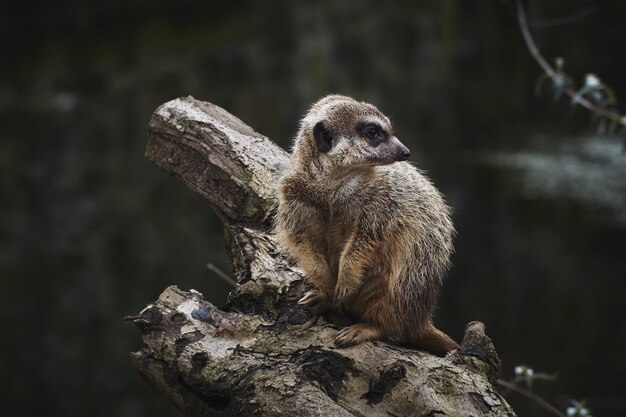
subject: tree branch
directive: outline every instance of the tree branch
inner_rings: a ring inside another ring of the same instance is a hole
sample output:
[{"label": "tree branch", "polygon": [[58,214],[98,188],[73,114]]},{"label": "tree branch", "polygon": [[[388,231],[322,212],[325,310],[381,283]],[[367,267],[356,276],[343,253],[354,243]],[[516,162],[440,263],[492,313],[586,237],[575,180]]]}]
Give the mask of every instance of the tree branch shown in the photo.
[{"label": "tree branch", "polygon": [[532,392],[521,387],[512,382],[507,381],[500,379],[497,380],[498,385],[499,385],[517,393],[518,394],[534,402],[547,411],[551,414],[558,417],[566,417],[565,414],[553,406],[542,398]]},{"label": "tree branch", "polygon": [[[516,0],[516,10],[518,22],[524,40],[529,51],[535,60],[549,77],[554,81],[559,81],[561,77],[555,70],[546,60],[541,54],[530,32],[526,15],[526,11],[522,0]],[[626,118],[622,115],[618,113],[599,106],[577,93],[573,88],[566,86],[563,90],[572,100],[575,103],[580,105],[593,113],[626,127]]]},{"label": "tree branch", "polygon": [[222,310],[207,302],[198,291],[182,291],[175,287],[168,287],[156,301],[136,315],[126,318],[142,332],[144,347],[132,355],[132,363],[146,382],[189,416],[363,416],[378,415],[514,416],[513,412],[494,387],[500,363],[494,348],[481,323],[469,323],[461,348],[444,358],[382,342],[371,342],[345,349],[336,348],[333,341],[338,329],[330,317],[315,320],[296,303],[308,285],[302,273],[281,251],[268,231],[276,198],[274,188],[281,167],[288,163],[287,153],[219,107],[187,97],[169,102],[158,108],[149,124],[147,157],[206,198],[224,222],[226,233],[226,245],[233,263],[237,286],[230,294],[228,303]]},{"label": "tree branch", "polygon": [[230,286],[235,287],[237,283],[229,276],[223,271],[216,266],[211,263],[207,263],[206,267],[207,267],[208,270],[212,272]]},{"label": "tree branch", "polygon": [[597,4],[593,4],[579,11],[566,16],[555,18],[543,20],[535,20],[530,22],[529,26],[534,27],[544,28],[551,27],[560,26],[577,22],[585,18],[590,15],[597,10]]}]

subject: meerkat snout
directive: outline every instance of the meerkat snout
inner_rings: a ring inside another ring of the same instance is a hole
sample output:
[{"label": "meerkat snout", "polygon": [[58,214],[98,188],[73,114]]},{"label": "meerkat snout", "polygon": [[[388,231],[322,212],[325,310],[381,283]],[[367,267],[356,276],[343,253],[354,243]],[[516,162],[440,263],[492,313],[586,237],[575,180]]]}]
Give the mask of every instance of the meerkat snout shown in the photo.
[{"label": "meerkat snout", "polygon": [[397,137],[394,136],[390,138],[391,145],[396,147],[396,161],[405,161],[409,159],[410,155],[411,154],[409,149],[403,144],[400,141]]}]

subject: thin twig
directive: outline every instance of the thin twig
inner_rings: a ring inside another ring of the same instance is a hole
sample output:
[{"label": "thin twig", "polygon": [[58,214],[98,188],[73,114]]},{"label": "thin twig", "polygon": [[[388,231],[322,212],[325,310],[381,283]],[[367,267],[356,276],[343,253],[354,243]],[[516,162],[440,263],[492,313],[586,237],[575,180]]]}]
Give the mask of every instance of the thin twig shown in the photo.
[{"label": "thin twig", "polygon": [[500,385],[523,396],[535,402],[544,409],[549,412],[553,415],[559,417],[566,417],[566,415],[556,408],[532,392],[523,388],[519,386],[514,383],[500,379],[496,382]]},{"label": "thin twig", "polygon": [[[523,0],[516,0],[517,17],[519,26],[528,49],[535,60],[552,80],[558,81],[560,76],[552,67],[541,54],[529,30],[525,9],[523,4]],[[574,102],[584,107],[593,113],[613,121],[626,127],[626,118],[619,113],[605,109],[596,105],[584,97],[577,94],[575,90],[570,87],[566,87],[562,90],[571,97]]]},{"label": "thin twig", "polygon": [[542,28],[558,26],[574,23],[583,19],[591,14],[597,10],[597,5],[593,4],[584,9],[570,15],[557,18],[542,20],[534,20],[529,22],[529,26],[534,27]]},{"label": "thin twig", "polygon": [[237,283],[230,276],[214,265],[210,263],[207,263],[206,268],[212,272],[228,284],[233,287],[236,287]]}]

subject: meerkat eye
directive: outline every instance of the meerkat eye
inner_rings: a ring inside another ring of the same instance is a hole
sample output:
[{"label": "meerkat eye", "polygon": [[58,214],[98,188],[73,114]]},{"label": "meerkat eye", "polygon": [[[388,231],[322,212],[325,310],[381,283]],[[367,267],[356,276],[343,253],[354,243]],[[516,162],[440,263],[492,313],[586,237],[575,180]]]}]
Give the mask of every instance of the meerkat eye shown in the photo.
[{"label": "meerkat eye", "polygon": [[374,141],[378,142],[382,142],[386,139],[386,135],[384,131],[378,126],[373,124],[369,125],[368,125],[363,129],[363,133],[367,136]]}]

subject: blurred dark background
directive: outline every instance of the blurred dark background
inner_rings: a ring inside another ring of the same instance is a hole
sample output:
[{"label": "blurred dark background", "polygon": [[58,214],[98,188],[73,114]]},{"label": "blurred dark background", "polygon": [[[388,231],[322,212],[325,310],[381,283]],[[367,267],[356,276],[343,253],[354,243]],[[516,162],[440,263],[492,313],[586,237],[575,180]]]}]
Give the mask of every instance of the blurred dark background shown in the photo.
[{"label": "blurred dark background", "polygon": [[[626,416],[626,346],[624,296],[626,289],[626,164],[622,139],[596,134],[595,123],[585,112],[532,93],[540,72],[522,42],[514,17],[503,1],[406,1],[384,4],[372,1],[136,1],[82,2],[4,2],[0,19],[1,53],[0,78],[0,321],[1,414],[8,416],[180,416],[176,409],[145,386],[130,368],[128,353],[141,347],[139,334],[122,319],[139,311],[170,284],[197,289],[213,302],[224,303],[228,289],[204,267],[209,261],[230,273],[219,221],[201,198],[144,159],[145,129],[152,112],[164,102],[186,94],[218,104],[287,148],[309,104],[328,93],[341,93],[374,103],[391,117],[401,140],[410,146],[415,164],[427,170],[453,207],[458,233],[454,266],[442,296],[436,323],[459,340],[468,320],[483,320],[503,360],[503,378],[512,379],[514,365],[525,364],[539,371],[558,372],[557,382],[536,382],[535,391],[564,408],[567,398],[586,399],[595,416]],[[625,11],[623,2],[530,1],[529,18],[536,23],[594,7],[587,17],[569,25],[531,27],[546,58],[565,57],[566,69],[580,82],[586,72],[595,72],[626,101]],[[520,416],[542,416],[540,409],[509,397]]]}]

